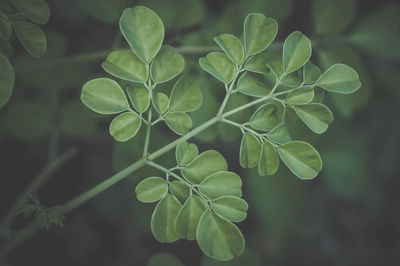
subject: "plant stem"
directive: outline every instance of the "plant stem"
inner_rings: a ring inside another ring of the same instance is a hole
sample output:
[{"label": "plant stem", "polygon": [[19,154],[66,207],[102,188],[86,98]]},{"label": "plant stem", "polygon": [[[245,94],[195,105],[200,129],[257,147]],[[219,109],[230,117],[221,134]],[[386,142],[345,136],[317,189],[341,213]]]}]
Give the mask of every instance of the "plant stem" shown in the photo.
[{"label": "plant stem", "polygon": [[147,126],[146,132],[144,145],[143,152],[143,158],[145,158],[148,154],[148,150],[150,137],[150,133],[152,124],[151,125],[152,112],[151,107],[148,113]]},{"label": "plant stem", "polygon": [[29,198],[29,195],[36,193],[41,186],[53,175],[56,170],[57,170],[72,158],[74,157],[77,152],[77,148],[70,148],[65,152],[61,155],[56,158],[44,167],[44,169],[39,173],[37,177],[33,179],[14,203],[6,215],[1,224],[2,227],[8,227],[14,219],[16,217],[16,213],[20,210]]}]

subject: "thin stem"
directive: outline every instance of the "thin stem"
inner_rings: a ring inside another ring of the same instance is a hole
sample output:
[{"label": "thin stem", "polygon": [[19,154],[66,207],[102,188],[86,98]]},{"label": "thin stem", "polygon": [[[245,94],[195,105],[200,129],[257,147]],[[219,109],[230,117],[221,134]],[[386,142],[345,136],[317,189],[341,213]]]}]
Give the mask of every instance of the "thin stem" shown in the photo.
[{"label": "thin stem", "polygon": [[16,217],[16,213],[20,210],[27,201],[29,199],[29,195],[36,193],[39,189],[54,173],[56,171],[77,154],[77,148],[71,148],[56,158],[47,165],[44,168],[38,175],[38,176],[31,181],[20,196],[17,199],[12,206],[9,211],[6,215],[1,224],[2,227],[8,227],[14,219]]},{"label": "thin stem", "polygon": [[144,159],[148,154],[148,150],[150,137],[151,126],[151,122],[152,112],[151,107],[148,113],[147,126],[145,140],[143,150],[143,155]]}]

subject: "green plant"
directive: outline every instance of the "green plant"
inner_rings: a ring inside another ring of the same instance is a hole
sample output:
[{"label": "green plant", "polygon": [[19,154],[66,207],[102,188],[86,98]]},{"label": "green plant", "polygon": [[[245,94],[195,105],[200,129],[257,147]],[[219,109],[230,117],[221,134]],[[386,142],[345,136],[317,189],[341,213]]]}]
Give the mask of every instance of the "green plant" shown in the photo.
[{"label": "green plant", "polygon": [[[312,50],[310,40],[300,32],[294,32],[285,39],[282,53],[270,52],[267,48],[275,38],[278,28],[276,21],[261,14],[251,12],[246,18],[244,24],[243,41],[231,34],[221,34],[214,39],[222,51],[211,52],[199,60],[200,67],[224,84],[226,94],[215,116],[192,130],[193,124],[190,114],[202,105],[202,92],[188,76],[177,79],[170,95],[158,91],[159,85],[175,78],[184,70],[184,59],[170,46],[163,45],[164,28],[160,18],[150,9],[140,6],[125,9],[120,20],[120,29],[131,49],[112,51],[102,65],[105,71],[118,79],[119,83],[109,78],[99,78],[88,81],[82,88],[81,99],[86,106],[100,114],[117,114],[110,124],[110,133],[114,139],[121,142],[129,140],[136,135],[142,125],[147,127],[142,158],[94,188],[60,207],[62,213],[67,212],[143,166],[148,166],[158,169],[165,178],[157,176],[148,177],[138,184],[135,191],[138,199],[146,203],[158,202],[151,219],[151,229],[155,238],[161,242],[173,242],[180,238],[197,241],[202,251],[208,256],[221,260],[229,260],[243,252],[245,241],[239,229],[233,222],[239,222],[246,218],[247,204],[242,198],[241,179],[235,173],[227,171],[228,167],[224,158],[218,151],[210,150],[199,153],[198,146],[186,141],[217,123],[223,123],[239,129],[242,133],[239,158],[240,165],[245,168],[257,167],[260,175],[273,175],[278,169],[280,160],[300,179],[314,179],[322,168],[322,161],[316,149],[305,141],[291,140],[292,122],[300,118],[317,135],[325,132],[333,119],[331,111],[322,103],[325,91],[346,94],[356,91],[361,85],[357,72],[345,64],[335,64],[322,73],[310,60]],[[151,128],[163,122],[181,138],[151,153],[149,147]],[[174,149],[176,156],[176,166],[168,169],[157,162],[157,158]],[[248,96],[248,102],[226,111],[232,96],[238,93]],[[255,112],[243,123],[235,121],[235,115],[255,107]],[[124,91],[119,84],[127,84]]]}]

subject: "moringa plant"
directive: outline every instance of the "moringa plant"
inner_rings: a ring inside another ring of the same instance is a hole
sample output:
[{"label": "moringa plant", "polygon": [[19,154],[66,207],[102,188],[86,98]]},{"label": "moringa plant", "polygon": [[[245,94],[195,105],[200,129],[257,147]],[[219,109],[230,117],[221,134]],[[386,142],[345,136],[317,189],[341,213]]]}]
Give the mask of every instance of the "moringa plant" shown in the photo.
[{"label": "moringa plant", "polygon": [[[331,111],[322,103],[325,91],[349,95],[361,86],[357,72],[345,64],[335,64],[323,73],[310,60],[312,50],[310,40],[298,30],[286,37],[281,54],[271,53],[267,49],[276,37],[278,26],[275,20],[258,13],[251,13],[245,18],[242,39],[230,34],[222,34],[213,38],[222,51],[214,51],[199,59],[200,67],[221,83],[225,90],[225,95],[215,116],[194,129],[190,114],[204,104],[201,90],[190,77],[177,77],[185,68],[185,59],[170,46],[163,45],[164,27],[160,18],[147,7],[138,6],[126,9],[120,19],[120,29],[131,49],[112,51],[102,64],[103,69],[117,80],[103,77],[88,81],[82,88],[81,100],[87,107],[100,114],[115,115],[109,127],[110,134],[116,141],[123,142],[133,138],[142,126],[146,127],[142,158],[97,186],[60,207],[61,214],[69,211],[141,167],[149,166],[159,170],[160,175],[147,177],[138,184],[135,190],[138,200],[145,203],[158,202],[151,217],[151,230],[157,241],[170,243],[179,239],[196,240],[200,248],[207,256],[220,260],[229,260],[242,253],[245,245],[244,237],[235,223],[245,220],[248,204],[242,198],[242,180],[236,173],[229,171],[225,158],[216,150],[199,151],[197,145],[186,141],[217,123],[223,123],[238,128],[243,133],[238,158],[243,169],[257,167],[260,176],[275,175],[281,161],[298,177],[305,180],[315,178],[322,169],[322,161],[316,149],[307,142],[292,139],[291,124],[299,117],[314,133],[323,134],[333,120]],[[152,127],[164,123],[180,138],[155,151],[149,151]],[[159,157],[175,148],[176,166],[169,169],[156,161]],[[230,110],[226,108],[231,96],[237,93],[248,96],[248,102]],[[251,108],[256,109],[244,124],[234,120],[235,114]],[[177,79],[169,95],[156,89],[158,85]]]}]

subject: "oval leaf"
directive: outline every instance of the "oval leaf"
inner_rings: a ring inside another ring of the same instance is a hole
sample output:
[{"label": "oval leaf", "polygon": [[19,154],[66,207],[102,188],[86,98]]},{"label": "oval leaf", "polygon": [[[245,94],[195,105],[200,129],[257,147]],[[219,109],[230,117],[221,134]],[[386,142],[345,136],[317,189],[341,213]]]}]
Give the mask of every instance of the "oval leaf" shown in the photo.
[{"label": "oval leaf", "polygon": [[135,192],[137,197],[139,201],[146,203],[150,203],[155,202],[160,200],[167,194],[168,190],[168,184],[165,179],[158,177],[148,177],[140,182],[136,187]]},{"label": "oval leaf", "polygon": [[195,144],[186,142],[187,141],[182,141],[184,142],[179,143],[176,148],[176,160],[178,165],[181,166],[185,166],[189,164],[194,158],[198,156],[198,148]]},{"label": "oval leaf", "polygon": [[244,58],[244,53],[243,46],[240,40],[235,36],[231,34],[222,34],[214,38],[214,41],[218,44],[228,57],[237,65],[241,64]]},{"label": "oval leaf", "polygon": [[31,56],[35,58],[40,58],[46,51],[46,38],[43,32],[40,27],[30,22],[22,21],[14,22],[13,25],[16,35],[21,43]]},{"label": "oval leaf", "polygon": [[242,197],[242,191],[241,189],[242,185],[242,181],[240,177],[236,173],[232,172],[225,171],[222,171],[212,174],[207,177],[200,183],[199,188],[200,193],[204,196],[209,199],[215,199],[224,196],[233,196]]},{"label": "oval leaf", "polygon": [[136,110],[140,113],[141,113],[145,112],[148,108],[150,104],[150,95],[147,89],[143,87],[137,87],[135,88],[129,87],[126,89],[129,98],[132,104]]},{"label": "oval leaf", "polygon": [[242,93],[246,95],[257,97],[259,97],[266,96],[270,91],[270,86],[267,81],[265,77],[257,73],[245,72],[239,79],[237,85],[237,89]]},{"label": "oval leaf", "polygon": [[170,46],[167,45],[162,47],[158,54],[156,56],[151,64],[150,72],[152,78],[155,83],[161,83],[166,82],[172,79],[182,72],[184,68],[185,64],[184,58],[179,54]]},{"label": "oval leaf", "polygon": [[280,144],[283,144],[288,142],[291,141],[291,137],[288,129],[285,123],[283,122],[276,127],[269,132],[268,132],[267,136],[270,141]]},{"label": "oval leaf", "polygon": [[282,119],[283,115],[283,109],[281,104],[268,103],[264,105],[263,105],[256,110],[250,119],[250,126],[258,130],[268,131],[274,128],[279,124]]},{"label": "oval leaf", "polygon": [[316,85],[325,89],[326,90],[338,93],[345,94],[349,94],[354,92],[361,87],[361,83],[359,79],[358,73],[352,68],[346,65],[342,64],[335,64],[328,69],[320,76],[316,82]]},{"label": "oval leaf", "polygon": [[246,53],[246,56],[248,56],[259,53],[266,49],[275,38],[278,30],[278,24],[274,19],[266,17],[265,15],[258,13],[250,13],[246,18],[244,24],[244,45]]},{"label": "oval leaf", "polygon": [[247,215],[248,205],[246,201],[240,198],[233,196],[225,196],[216,199],[210,202],[211,209],[212,208],[215,212],[215,213],[231,221],[235,222],[239,222],[243,221],[246,217]]},{"label": "oval leaf", "polygon": [[316,177],[318,173],[322,168],[322,162],[320,157],[318,153],[313,146],[305,142],[299,141],[294,141],[278,146],[278,151],[281,159],[292,172],[301,179],[311,179]]},{"label": "oval leaf", "polygon": [[193,124],[193,123],[189,115],[183,112],[171,112],[173,113],[168,113],[165,118],[165,121],[170,129],[176,133],[176,134],[181,135],[185,134],[192,128]]},{"label": "oval leaf", "polygon": [[170,189],[172,194],[173,194],[183,205],[187,199],[190,195],[190,187],[185,183],[181,181],[173,180],[175,181],[170,182]]},{"label": "oval leaf", "polygon": [[258,163],[260,158],[261,152],[261,146],[260,142],[257,137],[252,134],[247,132],[243,137],[241,142],[240,151],[240,165],[244,168],[251,168],[257,166]]},{"label": "oval leaf", "polygon": [[310,61],[309,61],[304,65],[303,70],[303,83],[308,84],[313,83],[318,79],[321,74],[321,70],[315,65]]},{"label": "oval leaf", "polygon": [[270,142],[266,141],[265,140],[262,144],[261,155],[258,167],[258,173],[262,176],[270,175],[274,175],[277,171],[279,166],[279,158],[277,152],[275,148]]},{"label": "oval leaf", "polygon": [[326,131],[329,125],[333,121],[333,117],[331,111],[325,105],[316,103],[304,105],[299,105],[294,108],[295,112],[310,129],[315,133],[320,134]]},{"label": "oval leaf", "polygon": [[251,72],[262,74],[268,74],[270,71],[268,67],[267,66],[268,58],[263,54],[259,54],[255,55],[245,64],[244,69]]},{"label": "oval leaf", "polygon": [[125,9],[120,19],[119,26],[120,24],[120,30],[134,52],[144,63],[148,64],[156,55],[160,49],[164,38],[164,27],[162,22],[158,15],[148,8],[141,6],[137,6],[137,7]]},{"label": "oval leaf", "polygon": [[206,57],[202,57],[198,60],[200,65],[204,70],[212,75],[219,80],[226,84],[230,83],[233,79],[235,74],[235,65],[226,55],[221,52],[210,52]]},{"label": "oval leaf", "polygon": [[198,184],[202,182],[206,177],[217,172],[222,171],[227,171],[227,164],[223,156],[218,152],[214,150],[210,150],[202,153],[193,160],[186,168],[182,169],[182,176],[187,180],[193,184]]},{"label": "oval leaf", "polygon": [[153,105],[157,112],[161,115],[165,113],[167,111],[169,103],[169,100],[167,95],[163,93],[158,92],[154,94],[153,93],[153,97],[152,101]]},{"label": "oval leaf", "polygon": [[241,255],[244,249],[245,241],[238,227],[231,222],[207,210],[201,217],[197,231],[196,238],[199,246],[206,255],[212,258],[224,261],[230,260],[235,257]]},{"label": "oval leaf", "polygon": [[11,0],[12,4],[20,10],[22,14],[30,20],[38,24],[44,24],[48,22],[50,15],[50,9],[46,2],[43,0]]},{"label": "oval leaf", "polygon": [[10,62],[6,56],[0,53],[0,70],[1,68],[0,75],[0,108],[4,106],[9,100],[13,91],[15,76],[14,70]]},{"label": "oval leaf", "polygon": [[109,130],[114,139],[120,142],[124,142],[135,136],[139,130],[141,125],[142,120],[140,119],[139,115],[133,112],[127,112],[120,114],[112,120]]},{"label": "oval leaf", "polygon": [[169,106],[169,110],[172,112],[178,111],[189,112],[193,111],[197,109],[201,106],[202,100],[202,94],[199,88],[192,83],[188,78],[182,76],[175,84],[171,94]]},{"label": "oval leaf", "polygon": [[112,114],[119,113],[125,111],[129,109],[129,105],[125,95],[118,83],[113,80],[106,78],[98,78],[89,81],[83,86],[81,95],[81,99],[84,104],[89,108],[98,113],[105,114]]},{"label": "oval leaf", "polygon": [[291,105],[297,105],[304,104],[308,103],[312,101],[314,97],[314,90],[312,86],[304,86],[304,87],[297,89],[288,93],[285,99],[285,102]]},{"label": "oval leaf", "polygon": [[283,50],[283,69],[286,74],[290,73],[298,69],[304,65],[308,61],[311,56],[311,52],[312,50],[310,41],[305,35],[298,31],[295,31],[287,37],[284,43]]}]

